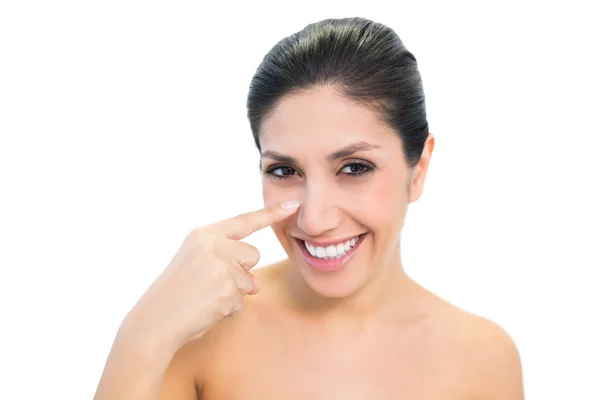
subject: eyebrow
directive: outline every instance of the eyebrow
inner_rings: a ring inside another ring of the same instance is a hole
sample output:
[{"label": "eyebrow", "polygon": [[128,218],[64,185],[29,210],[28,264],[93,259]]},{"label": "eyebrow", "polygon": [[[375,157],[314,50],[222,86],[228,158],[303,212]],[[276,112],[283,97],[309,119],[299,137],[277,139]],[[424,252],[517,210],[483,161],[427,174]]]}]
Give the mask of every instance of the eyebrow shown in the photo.
[{"label": "eyebrow", "polygon": [[[379,146],[362,141],[359,141],[346,146],[326,156],[326,161],[333,161],[353,154],[357,152],[364,151],[368,151],[381,148]],[[276,151],[270,150],[266,150],[261,153],[261,158],[270,158],[274,160],[279,162],[292,163],[297,163],[297,160],[295,158]]]}]

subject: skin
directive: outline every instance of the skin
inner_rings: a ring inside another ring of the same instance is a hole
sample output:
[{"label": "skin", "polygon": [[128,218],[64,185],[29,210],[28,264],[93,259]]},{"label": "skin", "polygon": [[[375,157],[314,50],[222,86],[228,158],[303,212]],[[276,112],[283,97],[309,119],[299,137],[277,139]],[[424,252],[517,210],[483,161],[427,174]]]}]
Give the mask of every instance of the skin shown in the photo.
[{"label": "skin", "polygon": [[[273,224],[272,228],[288,256],[286,260],[252,271],[261,286],[259,293],[243,297],[244,310],[233,318],[221,320],[205,334],[180,348],[166,370],[160,399],[357,399],[524,399],[521,366],[517,350],[509,335],[495,323],[457,308],[422,287],[406,274],[402,265],[400,237],[409,203],[417,201],[422,193],[434,146],[434,136],[429,137],[418,165],[410,170],[405,163],[401,139],[368,108],[347,100],[330,86],[285,97],[264,121],[260,137],[262,150],[261,167],[264,171],[263,194],[266,207],[290,199],[297,199],[301,205],[294,214]],[[302,258],[295,238],[320,241],[351,237],[363,233],[367,235],[355,256],[345,268],[336,272],[319,272],[310,268]],[[369,143],[371,148],[331,160],[326,157],[353,143]],[[366,171],[364,167],[348,166],[360,161],[373,170],[363,175],[351,177],[350,171]],[[295,162],[280,162],[274,154],[292,157]],[[287,175],[288,179],[275,179],[272,174]]]}]

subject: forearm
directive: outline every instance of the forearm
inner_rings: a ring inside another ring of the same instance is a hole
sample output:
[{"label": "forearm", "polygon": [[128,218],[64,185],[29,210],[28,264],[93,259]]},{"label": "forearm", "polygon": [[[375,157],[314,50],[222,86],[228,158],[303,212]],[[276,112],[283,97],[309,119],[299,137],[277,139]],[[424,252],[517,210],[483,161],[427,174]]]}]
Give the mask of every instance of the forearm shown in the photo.
[{"label": "forearm", "polygon": [[93,400],[154,400],[158,399],[166,371],[175,352],[134,332],[125,325],[119,331],[109,355],[95,395]]}]

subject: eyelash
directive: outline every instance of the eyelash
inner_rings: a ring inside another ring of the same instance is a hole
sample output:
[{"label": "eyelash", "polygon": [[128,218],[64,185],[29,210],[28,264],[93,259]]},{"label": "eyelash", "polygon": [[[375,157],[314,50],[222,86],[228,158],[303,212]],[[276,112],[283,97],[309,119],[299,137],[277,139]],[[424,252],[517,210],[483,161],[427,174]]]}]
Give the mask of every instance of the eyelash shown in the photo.
[{"label": "eyelash", "polygon": [[[356,172],[346,173],[344,174],[353,177],[360,177],[365,175],[371,172],[376,168],[364,162],[351,162],[344,165],[342,169],[350,166],[354,166],[358,165],[362,168],[362,172]],[[288,168],[297,172],[293,167],[286,165],[275,165],[270,167],[263,171],[263,174],[271,178],[281,180],[292,178],[295,175],[278,175],[274,174],[274,171],[284,168]]]}]

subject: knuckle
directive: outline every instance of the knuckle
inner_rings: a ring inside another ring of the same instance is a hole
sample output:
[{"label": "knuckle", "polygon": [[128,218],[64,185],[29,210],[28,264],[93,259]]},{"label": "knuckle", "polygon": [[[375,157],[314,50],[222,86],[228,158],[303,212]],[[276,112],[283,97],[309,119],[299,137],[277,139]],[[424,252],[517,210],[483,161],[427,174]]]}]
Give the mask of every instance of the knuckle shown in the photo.
[{"label": "knuckle", "polygon": [[221,318],[227,316],[236,311],[239,307],[239,298],[240,296],[237,289],[232,283],[231,285],[227,285],[221,293],[221,297],[219,301],[219,313]]},{"label": "knuckle", "polygon": [[229,280],[230,279],[226,270],[222,263],[216,262],[211,266],[210,271],[210,279],[211,283],[215,289],[215,295],[219,301],[227,297],[228,290]]},{"label": "knuckle", "polygon": [[233,317],[239,314],[243,311],[243,304],[242,302],[238,302],[237,304],[232,307],[232,310],[230,314]]},{"label": "knuckle", "polygon": [[217,249],[219,244],[217,239],[214,237],[208,236],[206,236],[202,238],[201,242],[201,246],[204,251],[212,253],[215,253]]},{"label": "knuckle", "polygon": [[226,274],[221,274],[222,283],[221,284],[220,297],[221,303],[226,303],[231,301],[232,297],[236,294],[237,288],[235,284],[231,278]]},{"label": "knuckle", "polygon": [[242,312],[243,308],[243,304],[242,297],[238,292],[236,296],[232,298],[232,302],[230,305],[229,311],[229,315],[233,315],[234,316]]},{"label": "knuckle", "polygon": [[226,296],[221,296],[218,301],[217,305],[217,309],[218,317],[222,318],[230,312],[230,306],[228,303]]},{"label": "knuckle", "polygon": [[227,287],[231,284],[230,267],[227,263],[221,260],[220,260],[215,263],[216,271],[216,272],[220,278],[225,287]]},{"label": "knuckle", "polygon": [[258,249],[254,246],[249,244],[244,243],[246,249],[248,260],[252,262],[256,263],[259,261],[260,257],[260,253]]},{"label": "knuckle", "polygon": [[188,237],[188,238],[195,239],[204,236],[206,232],[205,231],[204,227],[196,227],[189,232]]},{"label": "knuckle", "polygon": [[249,276],[245,276],[247,277],[244,277],[242,284],[243,287],[241,289],[243,290],[244,294],[247,294],[252,291],[253,287],[253,282],[251,277]]},{"label": "knuckle", "polygon": [[244,269],[248,269],[256,265],[260,260],[260,254],[259,250],[255,247],[249,244],[243,243],[244,247],[243,248],[243,252],[241,248],[240,250],[241,264]]},{"label": "knuckle", "polygon": [[252,256],[252,261],[255,265],[256,264],[260,261],[260,253],[258,249],[256,247],[252,246],[251,254]]}]

